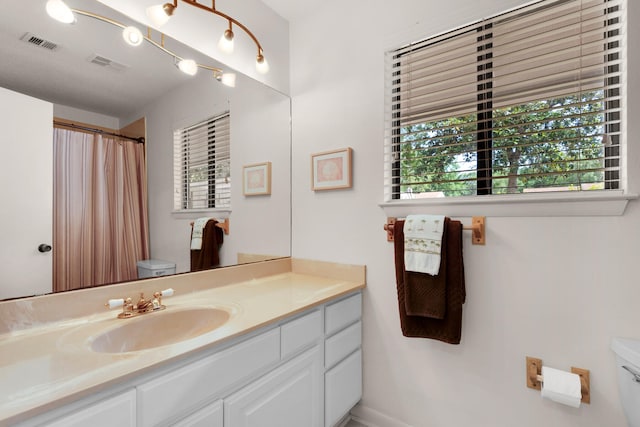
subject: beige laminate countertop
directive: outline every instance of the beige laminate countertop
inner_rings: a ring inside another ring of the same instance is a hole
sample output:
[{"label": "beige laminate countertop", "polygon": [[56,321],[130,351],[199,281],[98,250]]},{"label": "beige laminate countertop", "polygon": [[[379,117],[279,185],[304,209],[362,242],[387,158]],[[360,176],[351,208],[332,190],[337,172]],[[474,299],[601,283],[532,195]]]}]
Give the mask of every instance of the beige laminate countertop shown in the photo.
[{"label": "beige laminate countertop", "polygon": [[[141,288],[161,290],[172,286],[175,290],[174,296],[162,300],[167,310],[142,316],[153,316],[193,307],[210,307],[221,308],[231,313],[229,320],[220,328],[182,342],[145,350],[123,353],[98,353],[90,348],[91,338],[134,319],[116,319],[119,309],[107,310],[103,306],[107,299],[119,297],[117,293],[105,298],[110,290],[102,288],[76,293],[68,293],[0,303],[0,329],[0,355],[0,425],[10,425],[130,379],[151,369],[221,343],[315,306],[362,288],[365,284],[364,267],[287,259],[236,267],[235,275],[242,281],[235,282],[227,269],[213,270],[196,274],[196,280],[191,280],[193,275],[181,275],[116,285],[119,293],[130,292],[133,299]],[[93,307],[103,307],[92,314],[63,318],[58,314],[65,304],[89,304]],[[56,314],[37,316],[41,312],[49,312],[52,305],[56,306]],[[213,287],[206,287],[207,280]],[[46,298],[57,298],[55,302]],[[159,334],[163,331],[149,331]]]}]

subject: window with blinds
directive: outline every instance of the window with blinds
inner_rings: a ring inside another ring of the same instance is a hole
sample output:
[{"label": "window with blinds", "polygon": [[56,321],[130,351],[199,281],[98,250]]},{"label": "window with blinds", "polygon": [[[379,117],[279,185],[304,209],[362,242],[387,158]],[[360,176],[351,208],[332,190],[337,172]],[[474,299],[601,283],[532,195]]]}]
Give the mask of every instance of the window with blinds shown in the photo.
[{"label": "window with blinds", "polygon": [[385,200],[556,191],[586,191],[620,189],[622,131],[621,112],[624,76],[624,0],[544,0],[387,53],[388,84],[385,147]]},{"label": "window with blinds", "polygon": [[181,211],[210,209],[217,208],[229,208],[231,192],[230,171],[230,118],[228,112],[186,128],[174,131],[174,210]]}]

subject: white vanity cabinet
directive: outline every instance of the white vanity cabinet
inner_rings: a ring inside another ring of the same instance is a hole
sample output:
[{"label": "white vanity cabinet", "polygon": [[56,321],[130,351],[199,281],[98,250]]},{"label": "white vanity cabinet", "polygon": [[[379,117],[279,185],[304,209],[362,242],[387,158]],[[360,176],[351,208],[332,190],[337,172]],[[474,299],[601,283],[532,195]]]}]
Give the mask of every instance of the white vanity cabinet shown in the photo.
[{"label": "white vanity cabinet", "polygon": [[137,386],[138,396],[138,426],[145,427],[169,425],[210,401],[223,396],[235,387],[242,385],[268,368],[277,364],[280,360],[280,328],[274,328],[220,351],[180,367],[161,372],[155,379],[148,381]]},{"label": "white vanity cabinet", "polygon": [[361,292],[345,297],[291,316],[220,345],[169,364],[95,395],[27,421],[22,426],[71,427],[75,426],[200,427],[333,427],[359,401],[362,392],[361,331]]},{"label": "white vanity cabinet", "polygon": [[225,427],[321,427],[322,407],[321,385],[322,371],[322,355],[318,345],[251,384],[228,397],[224,399],[224,409]]},{"label": "white vanity cabinet", "polygon": [[280,327],[281,366],[224,399],[224,427],[322,427],[323,407],[322,385],[323,369],[323,310],[314,309],[292,320],[286,321]]},{"label": "white vanity cabinet", "polygon": [[177,423],[173,424],[173,427],[224,427],[223,408],[223,400],[217,400],[212,403],[190,415]]},{"label": "white vanity cabinet", "polygon": [[328,305],[325,310],[325,397],[324,401],[325,415],[325,427],[331,427],[341,420],[360,399],[362,395],[362,359],[361,344],[362,340],[361,323],[362,297],[361,292],[345,299]]},{"label": "white vanity cabinet", "polygon": [[68,414],[52,421],[41,424],[50,427],[83,427],[87,426],[98,427],[110,427],[114,426],[125,427],[132,427],[136,426],[136,393],[134,389],[127,391],[94,403],[87,405]]}]

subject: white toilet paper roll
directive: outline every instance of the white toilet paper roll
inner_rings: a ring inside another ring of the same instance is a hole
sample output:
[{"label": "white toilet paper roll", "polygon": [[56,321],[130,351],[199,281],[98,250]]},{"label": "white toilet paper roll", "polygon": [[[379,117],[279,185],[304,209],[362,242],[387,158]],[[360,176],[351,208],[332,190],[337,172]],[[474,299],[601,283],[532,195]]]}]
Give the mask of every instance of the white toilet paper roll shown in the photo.
[{"label": "white toilet paper roll", "polygon": [[577,408],[579,407],[582,399],[581,384],[579,375],[543,366],[542,369],[543,383],[541,393],[542,397],[552,400],[559,403]]},{"label": "white toilet paper roll", "polygon": [[111,309],[123,306],[124,304],[124,299],[111,299],[109,300],[108,301],[108,307]]}]

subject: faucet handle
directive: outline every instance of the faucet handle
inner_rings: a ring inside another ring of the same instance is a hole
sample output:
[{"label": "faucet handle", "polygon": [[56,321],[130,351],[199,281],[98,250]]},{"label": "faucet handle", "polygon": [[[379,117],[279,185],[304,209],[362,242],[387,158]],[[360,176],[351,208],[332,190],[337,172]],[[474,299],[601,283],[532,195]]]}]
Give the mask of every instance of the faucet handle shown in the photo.
[{"label": "faucet handle", "polygon": [[154,297],[152,301],[154,308],[154,309],[163,308],[162,303],[162,298],[165,297],[169,297],[173,295],[175,291],[171,288],[169,288],[162,291],[156,292],[154,293]]}]

